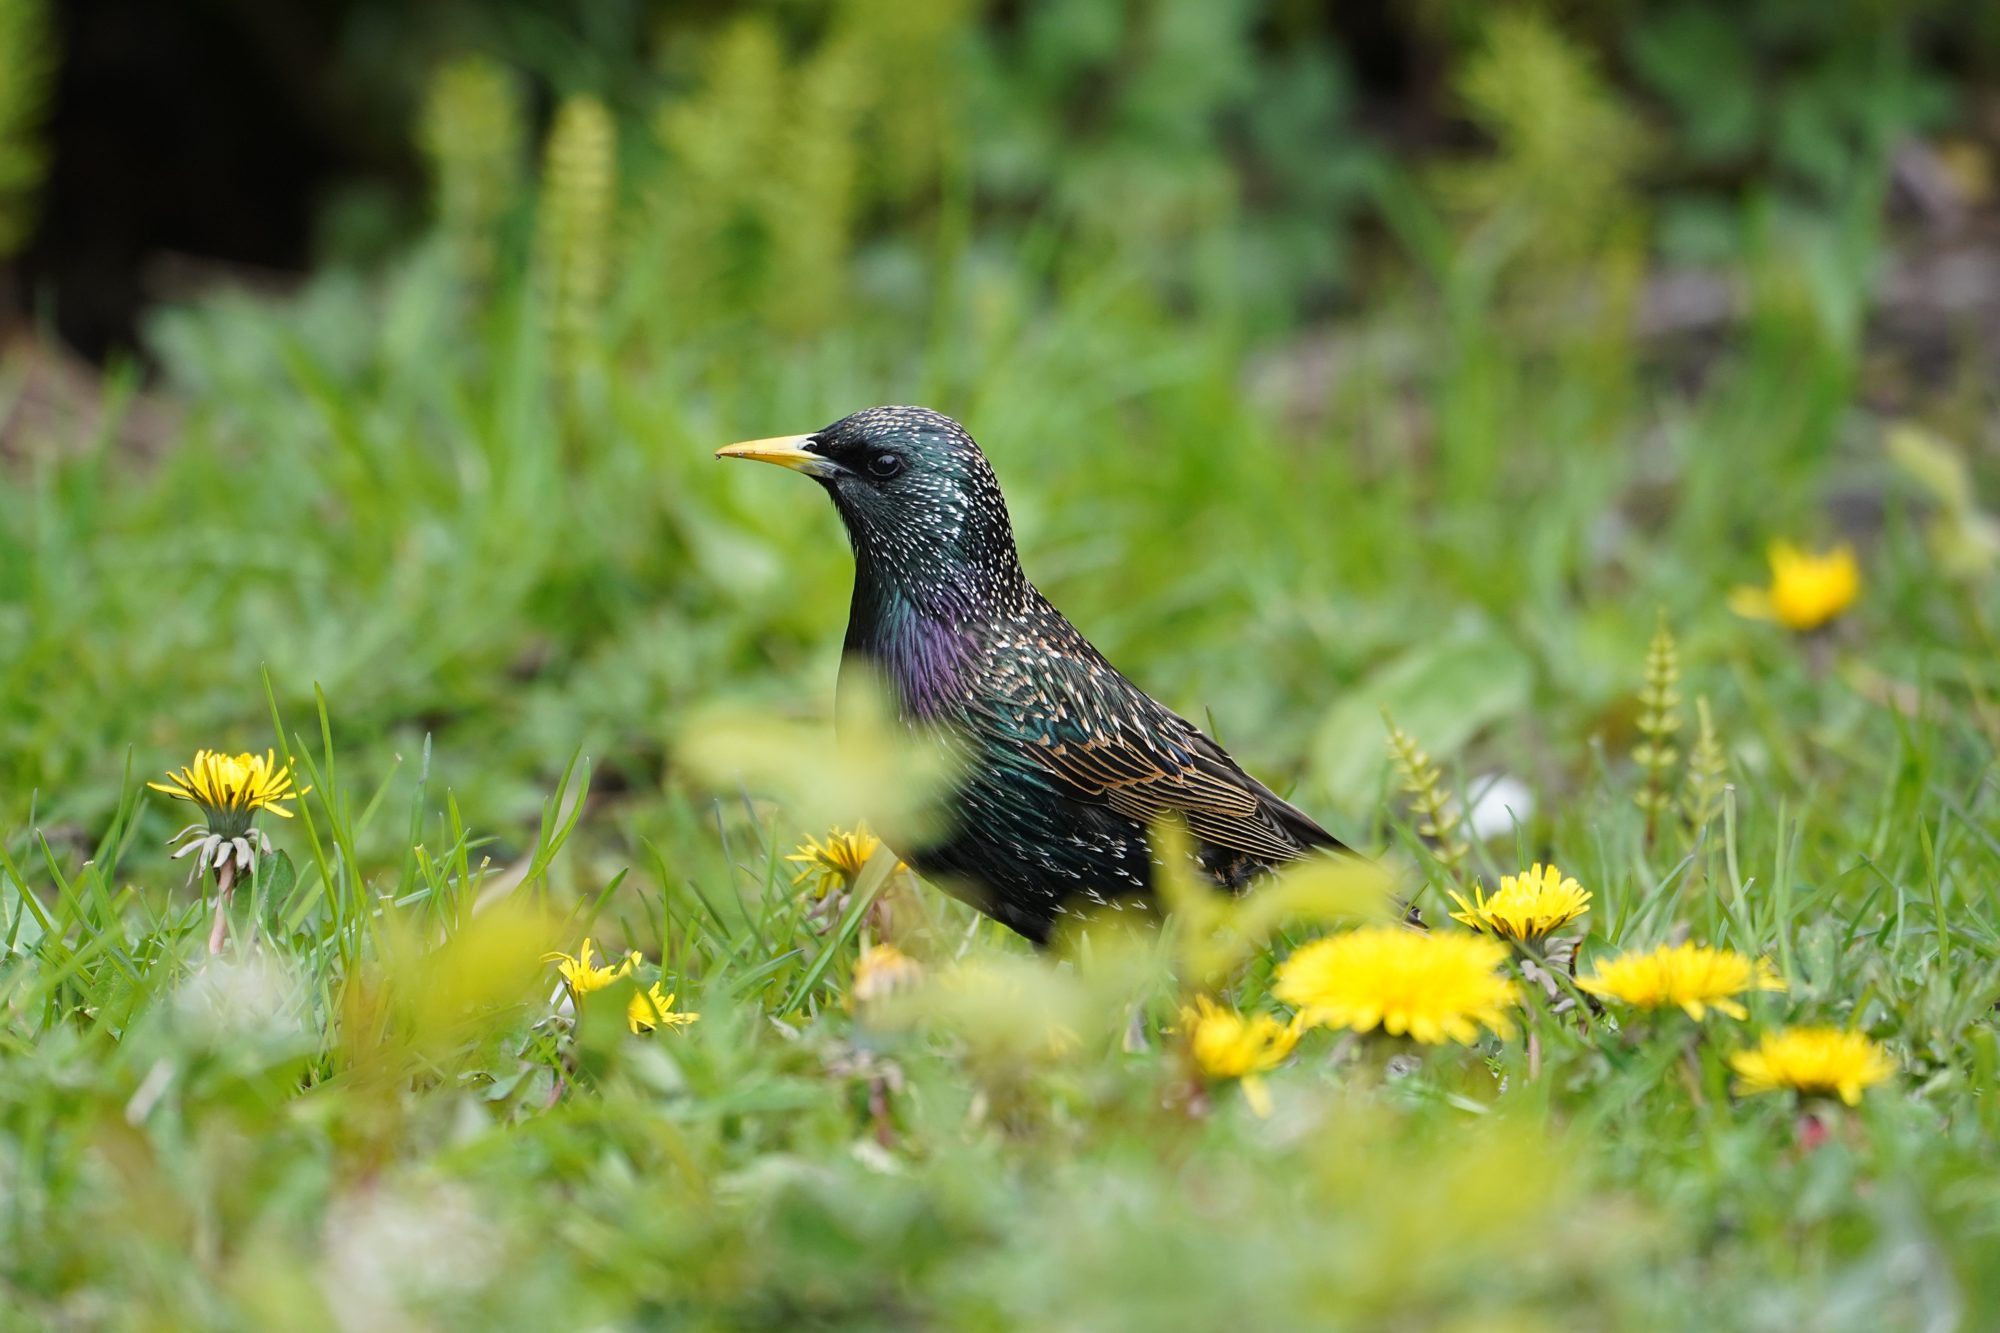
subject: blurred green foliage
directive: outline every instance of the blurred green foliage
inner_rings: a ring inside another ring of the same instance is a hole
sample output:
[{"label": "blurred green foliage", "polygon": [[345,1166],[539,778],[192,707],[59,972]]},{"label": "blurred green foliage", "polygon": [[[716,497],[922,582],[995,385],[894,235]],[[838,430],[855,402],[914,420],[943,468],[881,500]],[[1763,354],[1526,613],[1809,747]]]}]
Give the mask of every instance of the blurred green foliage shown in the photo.
[{"label": "blurred green foliage", "polygon": [[526,127],[518,78],[488,58],[467,56],[440,67],[430,82],[417,129],[434,186],[434,213],[438,227],[468,283],[480,288],[493,279],[507,217],[525,188]]},{"label": "blurred green foliage", "polygon": [[10,257],[25,242],[36,220],[36,195],[48,165],[40,134],[54,80],[56,56],[50,9],[45,0],[5,0],[0,5],[0,261]]},{"label": "blurred green foliage", "polygon": [[[1444,124],[1412,151],[1365,123],[1365,74],[1310,6],[1026,3],[1000,10],[880,4],[495,9],[430,50],[410,129],[430,168],[436,230],[379,268],[333,262],[283,297],[221,290],[156,314],[151,381],[113,374],[91,426],[22,426],[0,466],[0,1306],[23,1324],[202,1327],[655,1326],[1981,1327],[1994,1307],[2000,914],[1990,778],[1999,737],[1991,388],[1947,386],[1891,420],[1864,394],[1893,148],[1975,97],[1994,34],[1976,5],[1424,5],[1412,10]],[[784,854],[872,777],[824,758],[850,569],[836,518],[812,488],[712,462],[712,447],[901,399],[964,418],[1006,484],[1029,573],[1120,666],[1361,847],[1442,922],[1428,822],[1472,880],[1553,859],[1595,893],[1585,957],[1687,935],[1775,960],[1792,988],[1755,998],[1750,1028],[1528,1013],[1524,1039],[1467,1051],[1307,1037],[1257,1119],[1227,1087],[1192,1089],[1170,1026],[1197,978],[1267,1012],[1271,958],[1315,929],[1344,884],[1289,881],[1264,898],[1183,911],[1163,935],[1096,933],[1066,961],[1039,960],[933,891],[897,892],[888,920],[933,976],[881,1020],[846,1006],[856,943],[879,934],[893,858],[878,855],[832,920],[792,886]],[[201,746],[271,746],[315,789],[234,906],[230,953],[207,960],[205,907],[160,849],[175,822],[139,781]],[[1736,1035],[1794,1017],[1863,1027],[1903,1069],[1851,1114],[1729,1094]],[[1728,588],[1760,577],[1767,539],[1843,535],[1864,551],[1864,596],[1843,625],[1807,640],[1729,614]],[[562,999],[536,952],[574,949],[636,947],[699,1023],[648,1037]],[[1741,301],[1694,365],[1634,332],[1634,303],[1661,261],[1723,265]],[[1470,808],[1402,810],[1381,738],[1384,707]],[[1669,755],[1628,758],[1678,694],[1696,703]],[[173,413],[167,448],[136,452],[125,427],[141,410]],[[1529,793],[1498,818],[1475,795],[1498,773]],[[1662,615],[1678,659],[1639,697]],[[1338,292],[1356,308],[1331,334],[1299,323]]]}]

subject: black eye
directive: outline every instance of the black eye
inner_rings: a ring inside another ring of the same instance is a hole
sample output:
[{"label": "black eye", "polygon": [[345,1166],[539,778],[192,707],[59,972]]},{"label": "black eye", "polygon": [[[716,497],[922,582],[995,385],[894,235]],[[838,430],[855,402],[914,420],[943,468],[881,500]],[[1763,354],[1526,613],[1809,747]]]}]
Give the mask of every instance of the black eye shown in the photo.
[{"label": "black eye", "polygon": [[904,464],[901,456],[888,452],[879,452],[872,455],[867,462],[867,468],[872,476],[883,479],[891,478],[897,475],[903,470]]}]

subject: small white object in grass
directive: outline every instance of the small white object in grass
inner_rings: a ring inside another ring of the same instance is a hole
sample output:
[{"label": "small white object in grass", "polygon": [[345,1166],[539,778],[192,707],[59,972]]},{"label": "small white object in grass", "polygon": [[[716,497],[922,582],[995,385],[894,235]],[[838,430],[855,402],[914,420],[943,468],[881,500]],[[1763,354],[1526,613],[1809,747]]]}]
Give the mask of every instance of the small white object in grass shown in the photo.
[{"label": "small white object in grass", "polygon": [[336,1199],[329,1211],[318,1282],[336,1326],[344,1332],[434,1328],[438,1303],[480,1290],[501,1258],[501,1239],[467,1190],[450,1184],[406,1182],[382,1188],[362,1188]]},{"label": "small white object in grass", "polygon": [[1532,815],[1535,805],[1534,796],[1524,782],[1510,774],[1502,772],[1486,775],[1468,783],[1469,803],[1465,823],[1469,836],[1482,843],[1503,835],[1511,835],[1518,824],[1524,824]]},{"label": "small white object in grass", "polygon": [[257,950],[239,958],[211,957],[175,991],[173,1008],[182,1032],[212,1047],[236,1046],[247,1040],[291,1041],[306,1031],[305,989],[279,960]]}]

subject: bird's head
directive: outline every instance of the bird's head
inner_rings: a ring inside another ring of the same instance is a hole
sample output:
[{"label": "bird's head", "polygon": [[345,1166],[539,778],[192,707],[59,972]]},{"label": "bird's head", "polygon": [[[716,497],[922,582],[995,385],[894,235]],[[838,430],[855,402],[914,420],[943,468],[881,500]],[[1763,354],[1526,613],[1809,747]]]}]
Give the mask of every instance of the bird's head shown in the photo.
[{"label": "bird's head", "polygon": [[993,594],[1010,590],[1020,575],[1008,514],[996,478],[976,442],[956,421],[923,407],[887,406],[860,411],[809,434],[748,441],[719,449],[716,456],[769,462],[803,472],[821,483],[831,495],[848,530],[860,565],[872,577],[883,579],[920,603],[933,594]]}]

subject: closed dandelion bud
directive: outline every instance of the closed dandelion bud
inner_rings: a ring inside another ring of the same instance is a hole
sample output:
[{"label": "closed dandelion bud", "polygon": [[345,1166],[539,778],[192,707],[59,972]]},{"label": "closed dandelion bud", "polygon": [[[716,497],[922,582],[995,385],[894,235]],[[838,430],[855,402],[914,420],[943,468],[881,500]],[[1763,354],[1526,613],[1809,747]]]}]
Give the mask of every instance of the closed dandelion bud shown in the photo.
[{"label": "closed dandelion bud", "polygon": [[546,144],[539,206],[537,262],[553,338],[565,360],[575,354],[591,337],[607,288],[609,235],[616,183],[616,128],[609,112],[599,98],[578,95],[562,102]]},{"label": "closed dandelion bud", "polygon": [[491,60],[477,56],[459,59],[440,68],[429,81],[417,138],[431,170],[435,215],[460,275],[477,284],[490,280],[498,257],[500,228],[507,211],[520,196],[526,130],[518,87],[510,72]]},{"label": "closed dandelion bud", "polygon": [[880,944],[866,948],[856,962],[847,998],[850,1009],[863,1012],[894,995],[914,988],[925,977],[923,965],[892,945]]}]

